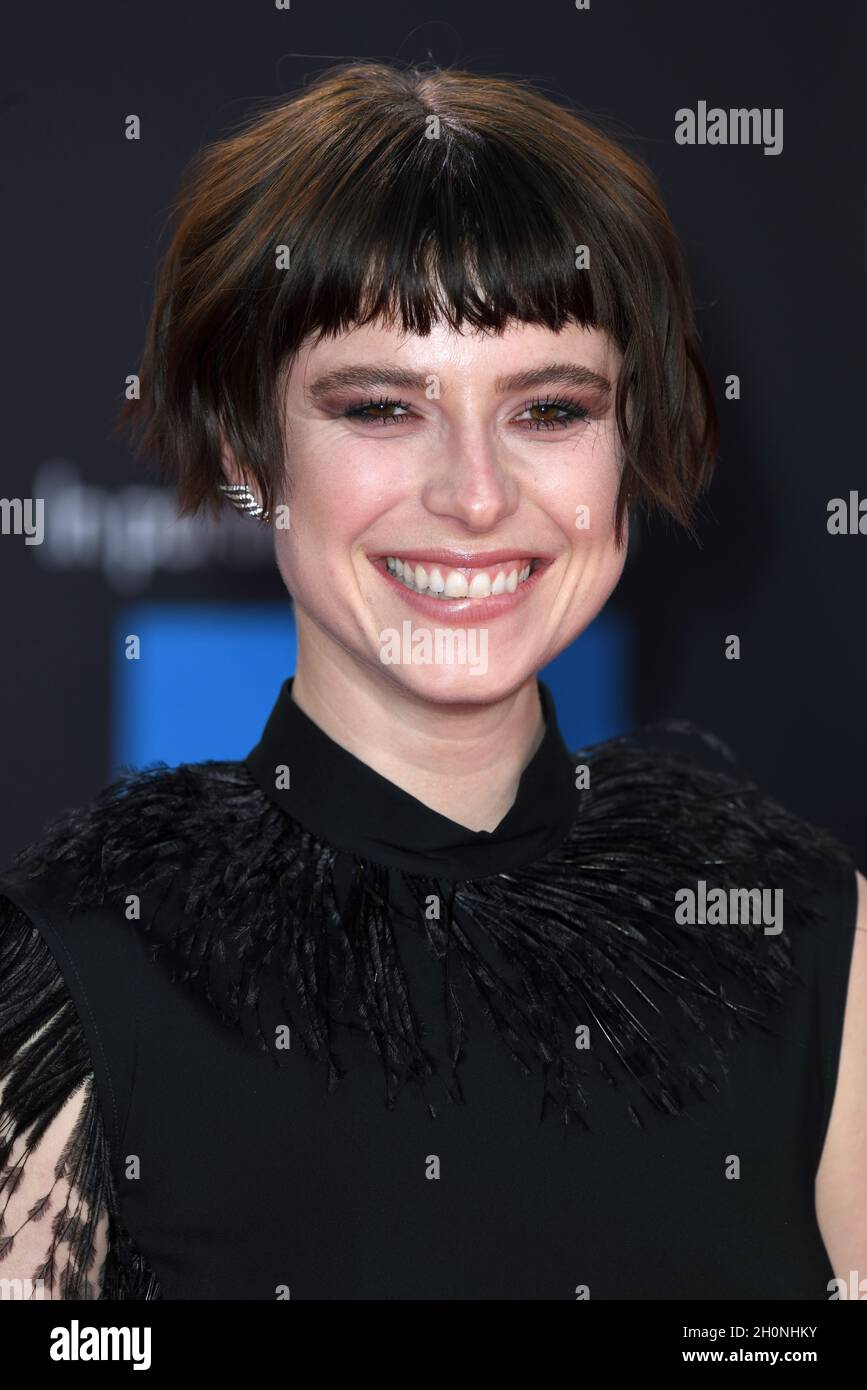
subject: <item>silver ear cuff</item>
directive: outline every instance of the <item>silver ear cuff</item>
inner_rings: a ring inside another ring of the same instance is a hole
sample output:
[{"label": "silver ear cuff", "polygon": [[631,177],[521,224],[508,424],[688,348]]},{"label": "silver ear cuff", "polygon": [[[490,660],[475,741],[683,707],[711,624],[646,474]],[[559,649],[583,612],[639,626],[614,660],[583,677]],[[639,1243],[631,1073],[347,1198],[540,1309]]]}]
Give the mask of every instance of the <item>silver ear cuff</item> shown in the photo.
[{"label": "silver ear cuff", "polygon": [[248,486],[240,484],[220,484],[219,489],[227,498],[238,512],[257,518],[265,518],[264,509]]}]

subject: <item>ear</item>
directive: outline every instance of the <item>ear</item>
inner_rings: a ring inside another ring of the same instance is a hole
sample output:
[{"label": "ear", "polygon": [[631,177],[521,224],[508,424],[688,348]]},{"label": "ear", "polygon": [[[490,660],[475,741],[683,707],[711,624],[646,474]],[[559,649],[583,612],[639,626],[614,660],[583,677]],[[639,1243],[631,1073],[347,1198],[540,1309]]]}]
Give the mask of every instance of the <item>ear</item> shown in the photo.
[{"label": "ear", "polygon": [[224,480],[219,486],[224,500],[228,500],[237,512],[245,515],[268,520],[257,488],[251,485],[237,461],[221,429],[221,468]]},{"label": "ear", "polygon": [[247,481],[226,438],[225,433],[221,427],[220,434],[221,465],[225,482],[235,485],[245,485]]}]

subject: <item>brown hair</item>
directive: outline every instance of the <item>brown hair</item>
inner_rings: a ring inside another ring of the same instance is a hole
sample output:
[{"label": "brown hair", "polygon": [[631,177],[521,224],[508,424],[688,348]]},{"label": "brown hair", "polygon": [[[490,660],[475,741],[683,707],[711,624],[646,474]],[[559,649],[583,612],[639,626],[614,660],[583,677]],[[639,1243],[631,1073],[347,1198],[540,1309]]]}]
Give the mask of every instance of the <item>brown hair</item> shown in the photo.
[{"label": "brown hair", "polygon": [[[254,115],[234,134],[203,149],[187,169],[177,201],[176,226],[161,269],[140,370],[141,398],[126,402],[118,422],[177,484],[181,513],[220,504],[221,430],[245,478],[269,510],[287,491],[283,432],[278,397],[281,375],[307,335],[326,336],[380,319],[424,335],[436,320],[500,331],[513,319],[559,329],[571,322],[608,331],[624,356],[614,407],[624,455],[617,522],[634,503],[665,512],[690,527],[696,499],[711,478],[718,441],[718,421],[710,380],[702,363],[683,254],[651,173],[609,137],[525,83],[461,71],[355,63],[328,70],[297,96]],[[589,269],[576,269],[576,245],[589,246]],[[279,268],[278,247],[289,247],[289,269]]]}]

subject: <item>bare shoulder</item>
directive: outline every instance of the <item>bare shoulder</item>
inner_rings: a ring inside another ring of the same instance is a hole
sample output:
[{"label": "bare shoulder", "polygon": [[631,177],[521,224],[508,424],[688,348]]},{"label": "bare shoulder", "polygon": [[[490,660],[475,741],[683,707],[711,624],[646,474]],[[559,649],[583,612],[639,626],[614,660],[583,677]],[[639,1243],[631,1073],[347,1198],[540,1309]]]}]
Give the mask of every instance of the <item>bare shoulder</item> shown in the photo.
[{"label": "bare shoulder", "polygon": [[858,1282],[867,1278],[867,1203],[863,1197],[867,1180],[867,992],[867,879],[858,873],[858,904],[836,1087],[826,1138],[817,1174],[815,1188],[817,1221],[836,1276],[848,1280],[852,1271],[857,1271]]}]

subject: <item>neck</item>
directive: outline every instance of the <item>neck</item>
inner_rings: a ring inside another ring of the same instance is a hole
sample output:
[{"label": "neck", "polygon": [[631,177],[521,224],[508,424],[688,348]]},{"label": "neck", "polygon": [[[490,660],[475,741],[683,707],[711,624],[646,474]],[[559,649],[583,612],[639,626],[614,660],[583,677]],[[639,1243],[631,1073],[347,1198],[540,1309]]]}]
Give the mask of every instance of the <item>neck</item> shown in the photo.
[{"label": "neck", "polygon": [[494,831],[513,805],[522,772],[541,743],[545,728],[535,675],[503,699],[487,704],[446,704],[423,700],[350,659],[304,642],[299,631],[298,661],[292,687],[293,700],[330,738],[419,801],[471,831]]}]

